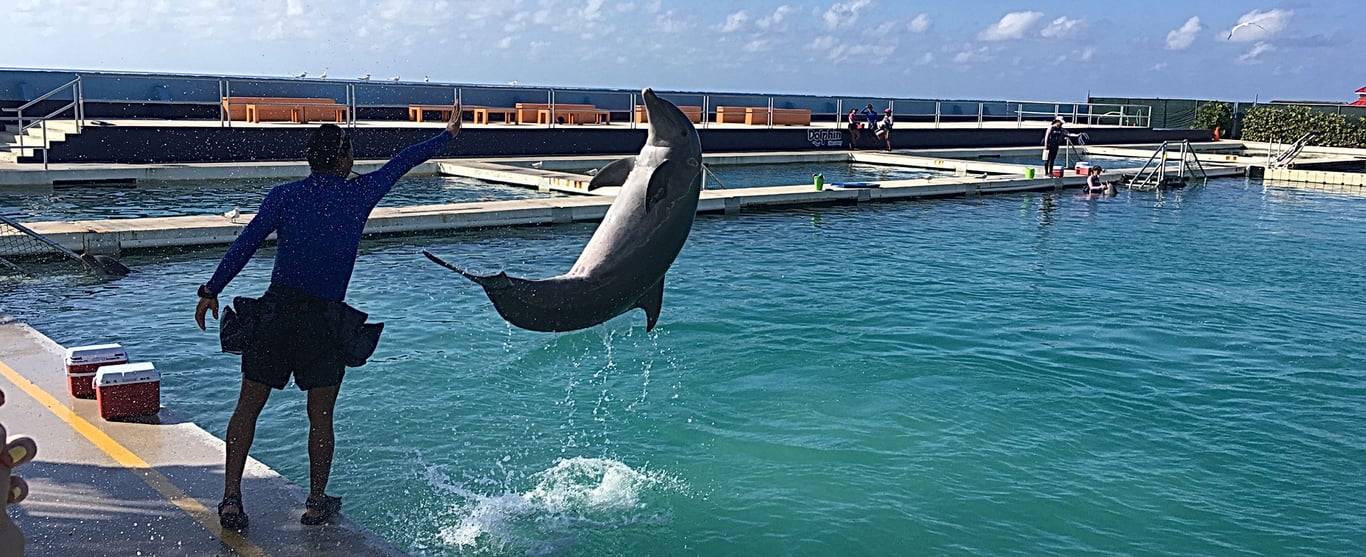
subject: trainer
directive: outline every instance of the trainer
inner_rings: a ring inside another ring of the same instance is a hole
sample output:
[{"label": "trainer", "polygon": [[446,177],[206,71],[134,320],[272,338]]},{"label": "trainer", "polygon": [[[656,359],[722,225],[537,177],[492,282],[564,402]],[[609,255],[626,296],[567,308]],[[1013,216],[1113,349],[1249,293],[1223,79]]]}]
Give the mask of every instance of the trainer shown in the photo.
[{"label": "trainer", "polygon": [[[310,487],[301,522],[306,525],[323,524],[341,509],[341,498],[326,496],[334,449],[333,413],[346,365],[359,366],[370,353],[363,350],[358,360],[352,352],[366,315],[344,304],[364,226],[371,211],[405,173],[437,154],[461,129],[460,110],[457,106],[445,130],[435,137],[407,148],[378,170],[348,180],[353,164],[352,140],[343,128],[326,123],[309,137],[306,154],[312,172],[307,178],[274,187],[265,197],[257,213],[227,251],[209,282],[199,287],[195,321],[203,331],[208,310],[219,316],[218,296],[272,232],[278,239],[270,288],[260,299],[238,298],[220,326],[225,351],[242,353],[242,382],[238,401],[227,428],[224,496],[217,509],[222,527],[242,530],[249,522],[242,502],[241,480],[260,414],[273,389],[284,389],[292,374],[296,385],[308,395]],[[240,329],[240,349],[228,349],[229,329]]]}]

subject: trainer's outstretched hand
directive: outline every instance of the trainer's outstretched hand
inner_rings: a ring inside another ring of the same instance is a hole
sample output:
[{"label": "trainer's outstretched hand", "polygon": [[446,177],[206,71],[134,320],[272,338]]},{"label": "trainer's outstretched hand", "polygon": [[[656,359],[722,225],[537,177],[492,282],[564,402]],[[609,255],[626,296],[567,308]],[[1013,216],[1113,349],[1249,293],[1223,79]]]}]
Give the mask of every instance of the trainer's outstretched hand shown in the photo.
[{"label": "trainer's outstretched hand", "polygon": [[[0,489],[5,494],[0,499],[0,555],[23,556],[25,543],[23,534],[11,520],[7,512],[7,506],[24,500],[28,494],[28,486],[20,476],[11,475],[11,469],[32,460],[37,451],[36,443],[30,438],[22,436],[9,437],[3,425],[0,425],[0,438],[6,441],[0,453]],[[4,404],[4,395],[0,390],[0,405]]]},{"label": "trainer's outstretched hand", "polygon": [[451,118],[447,123],[446,130],[454,137],[460,133],[462,125],[462,110],[460,105],[457,101],[454,105]]}]

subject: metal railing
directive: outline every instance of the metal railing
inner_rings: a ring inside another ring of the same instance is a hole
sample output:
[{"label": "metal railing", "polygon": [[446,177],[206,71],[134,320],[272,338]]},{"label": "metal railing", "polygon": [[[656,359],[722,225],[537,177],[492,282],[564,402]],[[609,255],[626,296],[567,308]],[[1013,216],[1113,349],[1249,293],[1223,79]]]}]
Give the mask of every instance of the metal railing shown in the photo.
[{"label": "metal railing", "polygon": [[[328,79],[267,78],[81,73],[70,81],[15,109],[4,109],[18,116],[2,119],[19,121],[20,150],[29,147],[22,143],[26,131],[36,126],[43,126],[44,165],[47,161],[46,121],[70,109],[78,131],[84,127],[87,102],[139,104],[145,106],[195,105],[205,117],[215,105],[220,127],[232,127],[233,119],[225,100],[235,95],[273,97],[331,97],[345,108],[344,125],[355,127],[363,112],[373,114],[414,104],[454,103],[497,106],[514,104],[514,99],[542,96],[551,110],[547,128],[560,126],[554,109],[560,104],[593,104],[615,116],[624,113],[628,128],[637,128],[635,109],[640,101],[638,92],[597,89],[485,85],[467,85]],[[1152,120],[1152,107],[1145,105],[1130,105],[1028,101],[961,101],[918,99],[860,98],[848,101],[849,106],[872,104],[892,108],[898,123],[929,123],[931,128],[1006,126],[1020,127],[1061,117],[1074,124],[1148,127]],[[811,127],[844,127],[848,97],[671,92],[661,91],[657,93],[682,105],[701,105],[701,128],[712,127],[717,106],[744,106],[767,111],[766,129],[776,126],[775,112],[794,108],[811,110]],[[88,98],[84,92],[87,80],[109,80],[104,92],[137,90],[144,80],[153,90],[178,86],[177,100],[148,98],[145,93],[126,93],[124,98]],[[66,90],[72,93],[71,101],[45,115],[29,115],[24,112]]]},{"label": "metal railing", "polygon": [[[13,117],[0,118],[0,121],[16,121],[18,129],[16,133],[17,147],[21,156],[25,149],[40,148],[42,152],[44,169],[48,169],[48,148],[50,144],[48,136],[48,121],[69,109],[73,109],[73,119],[78,133],[84,126],[84,105],[82,85],[82,78],[78,74],[76,78],[16,108],[5,108],[4,112],[12,112],[17,115]],[[24,112],[58,94],[66,91],[71,90],[72,98],[70,102],[44,115],[26,117]],[[25,139],[28,135],[28,130],[36,127],[41,127],[41,144],[38,148],[25,145]]]}]

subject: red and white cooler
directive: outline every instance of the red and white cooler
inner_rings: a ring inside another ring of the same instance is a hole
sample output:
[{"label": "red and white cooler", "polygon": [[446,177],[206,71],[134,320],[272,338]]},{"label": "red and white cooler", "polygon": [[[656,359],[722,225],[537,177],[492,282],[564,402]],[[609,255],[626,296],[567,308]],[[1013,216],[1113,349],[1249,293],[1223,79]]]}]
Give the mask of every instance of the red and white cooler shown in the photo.
[{"label": "red and white cooler", "polygon": [[152,415],[159,413],[160,403],[160,375],[151,362],[143,362],[104,366],[97,371],[94,381],[97,402],[101,417],[107,420]]},{"label": "red and white cooler", "polygon": [[96,398],[96,392],[93,385],[93,381],[97,371],[102,366],[124,364],[129,361],[126,352],[120,344],[102,344],[69,348],[66,352],[65,361],[65,366],[70,394],[74,397],[88,399]]}]

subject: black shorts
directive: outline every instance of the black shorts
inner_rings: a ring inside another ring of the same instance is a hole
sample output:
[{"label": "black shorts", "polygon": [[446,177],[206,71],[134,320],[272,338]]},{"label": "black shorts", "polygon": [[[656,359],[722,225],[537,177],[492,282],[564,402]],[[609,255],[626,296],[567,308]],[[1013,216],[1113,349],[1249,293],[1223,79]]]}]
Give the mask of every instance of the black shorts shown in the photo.
[{"label": "black shorts", "polygon": [[273,286],[260,300],[274,304],[275,310],[270,318],[261,323],[252,343],[242,351],[242,373],[244,378],[264,384],[276,389],[283,389],[293,374],[295,384],[302,390],[341,385],[345,370],[344,358],[338,337],[336,320],[327,308],[328,302],[291,289]]}]

